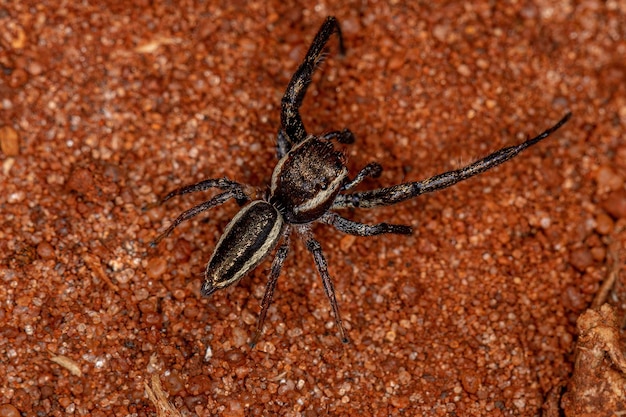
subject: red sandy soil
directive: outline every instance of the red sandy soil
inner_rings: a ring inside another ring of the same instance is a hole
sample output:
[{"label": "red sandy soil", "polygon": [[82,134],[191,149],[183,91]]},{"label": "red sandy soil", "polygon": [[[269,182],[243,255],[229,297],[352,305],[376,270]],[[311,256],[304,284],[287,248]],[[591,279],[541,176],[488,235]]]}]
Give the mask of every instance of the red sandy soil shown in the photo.
[{"label": "red sandy soil", "polygon": [[[144,416],[165,415],[164,400],[180,415],[390,416],[535,416],[545,412],[584,415],[588,402],[571,392],[585,392],[583,380],[573,379],[578,321],[611,273],[617,278],[603,299],[613,305],[614,320],[601,321],[612,333],[612,348],[591,335],[583,340],[600,358],[586,369],[607,369],[619,348],[626,308],[623,263],[626,244],[626,4],[623,0],[600,2],[395,2],[254,2],[54,2],[24,1],[0,2],[0,416]],[[570,110],[574,118],[553,136],[503,166],[454,187],[389,208],[347,211],[343,215],[369,224],[383,221],[412,225],[413,235],[354,238],[321,224],[313,230],[324,248],[351,344],[342,346],[312,258],[300,242],[295,242],[283,270],[261,343],[253,350],[249,348],[269,267],[269,260],[235,286],[204,299],[199,293],[204,267],[221,233],[238,208],[232,201],[183,225],[154,250],[147,245],[181,212],[213,194],[189,195],[143,213],[142,208],[173,188],[207,178],[224,176],[260,187],[267,185],[274,164],[281,95],[325,16],[336,15],[343,28],[348,53],[338,58],[333,38],[328,57],[310,89],[301,114],[312,134],[349,127],[358,139],[346,148],[352,174],[372,160],[385,167],[382,177],[365,181],[360,190],[418,180],[462,165],[545,130]],[[611,377],[618,387],[624,376],[615,365]]]}]

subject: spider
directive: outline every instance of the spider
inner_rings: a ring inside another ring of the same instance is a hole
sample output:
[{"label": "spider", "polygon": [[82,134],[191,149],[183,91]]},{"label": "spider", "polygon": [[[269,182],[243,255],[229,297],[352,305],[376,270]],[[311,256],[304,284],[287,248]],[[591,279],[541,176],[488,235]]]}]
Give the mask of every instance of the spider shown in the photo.
[{"label": "spider", "polygon": [[236,283],[259,264],[277,247],[262,302],[255,333],[250,343],[253,348],[259,340],[282,266],[288,254],[291,233],[295,231],[312,255],[331,306],[341,341],[347,344],[349,340],[343,325],[332,282],[320,243],[313,236],[311,227],[314,222],[326,223],[343,233],[360,236],[371,236],[388,233],[406,235],[413,231],[410,226],[384,223],[364,224],[347,219],[336,213],[335,209],[352,208],[372,208],[396,204],[429,192],[437,191],[484,172],[516,156],[522,151],[549,136],[569,120],[571,113],[567,113],[558,123],[537,136],[518,145],[503,148],[467,166],[415,182],[409,182],[369,191],[349,192],[367,177],[378,177],[382,171],[382,166],[375,162],[370,163],[360,170],[353,178],[349,177],[344,153],[334,148],[332,141],[350,145],[355,140],[351,130],[333,131],[316,136],[306,133],[299,110],[314,72],[323,60],[325,46],[335,32],[338,38],[340,53],[344,53],[343,35],[335,17],[327,17],[317,33],[303,61],[292,77],[281,102],[281,126],[277,135],[277,152],[278,162],[273,171],[269,190],[262,192],[254,187],[236,182],[226,178],[209,179],[171,191],[154,205],[159,205],[179,195],[216,188],[221,189],[221,193],[179,215],[168,228],[150,244],[154,247],[180,224],[204,211],[234,199],[242,208],[227,225],[207,264],[201,293],[206,296]]}]

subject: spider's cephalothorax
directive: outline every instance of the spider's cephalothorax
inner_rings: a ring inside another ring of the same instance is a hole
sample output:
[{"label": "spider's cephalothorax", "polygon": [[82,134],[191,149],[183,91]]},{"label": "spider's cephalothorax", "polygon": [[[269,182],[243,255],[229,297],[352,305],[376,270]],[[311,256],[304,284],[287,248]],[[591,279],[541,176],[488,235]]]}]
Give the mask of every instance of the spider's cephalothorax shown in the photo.
[{"label": "spider's cephalothorax", "polygon": [[257,192],[255,188],[226,179],[210,179],[172,191],[160,200],[158,205],[177,195],[217,188],[223,192],[181,214],[151,245],[156,244],[169,235],[176,226],[200,213],[233,198],[243,207],[226,227],[207,265],[202,292],[206,296],[217,290],[234,284],[260,263],[278,246],[261,306],[261,310],[251,345],[255,345],[259,339],[280,271],[288,252],[290,233],[295,230],[312,254],[332,309],[341,340],[347,344],[348,339],[341,320],[332,282],[320,244],[313,237],[310,226],[314,222],[319,221],[331,225],[341,232],[361,236],[371,236],[384,233],[411,234],[410,226],[382,223],[371,225],[359,223],[340,216],[333,210],[345,208],[371,208],[399,203],[426,193],[445,188],[490,169],[514,157],[522,151],[547,137],[568,121],[572,114],[566,114],[557,124],[535,137],[517,145],[501,149],[465,167],[440,174],[422,181],[404,183],[389,187],[368,191],[346,193],[366,178],[379,176],[382,170],[379,164],[372,162],[359,171],[353,179],[349,179],[344,154],[333,147],[332,140],[348,145],[355,140],[350,130],[334,131],[318,136],[308,135],[301,120],[299,110],[314,71],[321,61],[325,46],[333,32],[338,35],[340,49],[343,53],[343,41],[339,25],[334,17],[328,17],[318,32],[303,62],[292,77],[281,103],[281,125],[277,139],[277,153],[279,161],[274,170],[268,195],[263,199],[256,199]]},{"label": "spider's cephalothorax", "polygon": [[279,162],[275,168],[272,177],[269,200],[280,212],[286,221],[290,223],[309,223],[316,220],[330,209],[336,196],[340,191],[347,178],[348,174],[343,153],[335,150],[330,142],[310,135],[302,142],[289,151]]}]

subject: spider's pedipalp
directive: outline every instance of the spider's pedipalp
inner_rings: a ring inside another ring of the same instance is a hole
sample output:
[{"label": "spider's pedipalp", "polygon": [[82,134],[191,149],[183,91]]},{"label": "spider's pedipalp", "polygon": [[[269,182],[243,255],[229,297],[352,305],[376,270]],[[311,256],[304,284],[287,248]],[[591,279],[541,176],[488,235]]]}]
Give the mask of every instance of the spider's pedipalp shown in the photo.
[{"label": "spider's pedipalp", "polygon": [[237,199],[241,197],[238,191],[230,190],[223,193],[219,194],[208,200],[192,208],[187,210],[177,217],[168,228],[150,243],[150,246],[155,247],[162,240],[171,234],[174,229],[183,222],[188,220],[199,214],[216,206],[223,204],[230,199],[233,198]]},{"label": "spider's pedipalp", "polygon": [[320,139],[327,140],[332,140],[336,139],[339,143],[346,144],[353,144],[355,140],[354,134],[347,128],[340,131],[334,131],[326,133],[320,136]]},{"label": "spider's pedipalp", "polygon": [[366,177],[376,178],[380,176],[383,169],[381,165],[375,162],[371,162],[359,171],[353,180],[346,182],[342,188],[343,191],[345,191],[353,188],[363,181]]}]

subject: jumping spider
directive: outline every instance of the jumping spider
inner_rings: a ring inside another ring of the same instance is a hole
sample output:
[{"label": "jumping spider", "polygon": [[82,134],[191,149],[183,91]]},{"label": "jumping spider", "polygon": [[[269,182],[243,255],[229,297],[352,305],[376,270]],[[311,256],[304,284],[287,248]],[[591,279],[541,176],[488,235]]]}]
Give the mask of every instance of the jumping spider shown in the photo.
[{"label": "jumping spider", "polygon": [[314,72],[323,59],[325,46],[333,33],[337,33],[341,54],[344,50],[340,27],[335,17],[328,17],[318,31],[303,62],[292,77],[281,102],[281,127],[277,136],[277,156],[279,160],[273,172],[269,190],[263,194],[255,188],[226,178],[210,179],[172,191],[156,204],[161,204],[175,196],[215,188],[223,190],[220,194],[184,212],[160,235],[150,245],[155,246],[181,223],[208,209],[220,205],[233,198],[242,208],[226,227],[207,265],[201,292],[206,296],[237,282],[260,263],[278,246],[272,265],[251,347],[258,343],[282,265],[288,254],[290,234],[295,230],[313,256],[333,311],[336,325],[343,343],[348,343],[348,338],[341,319],[332,282],[320,244],[312,235],[311,226],[316,221],[326,223],[345,233],[360,236],[371,236],[386,233],[409,235],[413,230],[409,226],[384,223],[374,224],[362,224],[340,216],[333,210],[345,208],[371,208],[399,203],[426,193],[445,188],[495,167],[549,136],[569,120],[571,113],[567,113],[557,124],[537,136],[518,145],[501,149],[465,167],[437,175],[419,182],[409,182],[375,190],[347,193],[368,177],[378,177],[383,169],[377,162],[370,163],[358,172],[354,178],[349,179],[345,155],[333,147],[332,140],[345,144],[352,144],[355,138],[350,130],[333,131],[318,136],[307,134],[299,110]]}]

